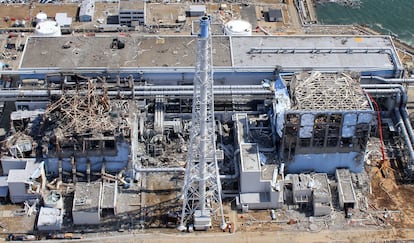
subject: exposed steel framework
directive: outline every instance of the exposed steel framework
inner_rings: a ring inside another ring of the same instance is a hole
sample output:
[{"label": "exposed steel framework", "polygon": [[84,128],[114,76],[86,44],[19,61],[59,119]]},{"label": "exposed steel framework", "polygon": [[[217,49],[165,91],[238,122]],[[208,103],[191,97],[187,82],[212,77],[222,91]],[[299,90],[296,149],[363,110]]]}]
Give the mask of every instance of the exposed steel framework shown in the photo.
[{"label": "exposed steel framework", "polygon": [[206,229],[211,226],[211,216],[221,216],[222,226],[225,225],[222,206],[221,193],[221,186],[217,161],[215,139],[214,103],[213,86],[212,54],[211,49],[211,37],[209,34],[209,24],[210,20],[206,15],[200,18],[200,33],[198,39],[196,66],[196,71],[194,81],[194,90],[192,112],[192,126],[190,134],[190,141],[189,158],[187,164],[183,192],[183,202],[182,215],[180,225],[181,230],[185,229],[187,224],[193,222],[197,230],[197,219],[205,222]]}]

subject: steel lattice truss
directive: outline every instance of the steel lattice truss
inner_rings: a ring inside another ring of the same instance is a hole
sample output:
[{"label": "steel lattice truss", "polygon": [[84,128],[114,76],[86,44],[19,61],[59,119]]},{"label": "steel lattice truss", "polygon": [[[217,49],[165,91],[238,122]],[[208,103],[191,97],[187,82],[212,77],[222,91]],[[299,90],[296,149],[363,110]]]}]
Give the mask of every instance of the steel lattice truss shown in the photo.
[{"label": "steel lattice truss", "polygon": [[294,107],[291,109],[298,110],[369,110],[370,108],[368,100],[361,87],[359,82],[348,75],[344,73],[338,74],[322,74],[319,72],[315,72],[305,77],[299,77],[292,81],[291,90],[292,90]]},{"label": "steel lattice truss", "polygon": [[187,164],[183,192],[183,205],[181,221],[181,226],[187,225],[197,209],[203,212],[210,211],[209,215],[202,215],[210,217],[212,215],[216,216],[220,214],[223,225],[224,219],[221,198],[221,186],[216,155],[215,134],[214,109],[212,62],[211,51],[211,38],[202,38],[198,38],[196,69],[194,81],[194,89],[192,113],[192,123],[190,139],[189,158]]}]

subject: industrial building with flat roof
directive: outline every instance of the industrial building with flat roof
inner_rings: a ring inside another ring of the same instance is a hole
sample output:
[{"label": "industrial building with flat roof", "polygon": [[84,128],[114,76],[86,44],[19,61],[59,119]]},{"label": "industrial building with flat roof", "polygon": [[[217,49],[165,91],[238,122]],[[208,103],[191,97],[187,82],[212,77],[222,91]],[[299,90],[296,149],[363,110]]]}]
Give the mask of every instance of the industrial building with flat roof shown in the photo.
[{"label": "industrial building with flat roof", "polygon": [[[332,72],[351,71],[360,72],[364,75],[377,75],[385,77],[400,77],[403,70],[402,64],[398,58],[391,39],[386,36],[233,36],[214,36],[212,44],[213,60],[215,79],[220,79],[226,74],[225,80],[241,78],[233,71],[242,72],[273,72],[275,66],[281,66],[284,72],[296,72],[317,70],[323,72]],[[156,74],[165,73],[181,78],[182,73],[189,73],[188,79],[192,80],[194,69],[196,36],[140,36],[120,37],[96,36],[92,37],[84,36],[67,36],[59,38],[40,38],[32,37],[28,38],[19,69],[22,74],[42,74],[65,71],[92,72],[114,72],[122,74],[134,74],[141,72],[149,77]],[[126,45],[122,48],[110,48],[115,37]]]}]

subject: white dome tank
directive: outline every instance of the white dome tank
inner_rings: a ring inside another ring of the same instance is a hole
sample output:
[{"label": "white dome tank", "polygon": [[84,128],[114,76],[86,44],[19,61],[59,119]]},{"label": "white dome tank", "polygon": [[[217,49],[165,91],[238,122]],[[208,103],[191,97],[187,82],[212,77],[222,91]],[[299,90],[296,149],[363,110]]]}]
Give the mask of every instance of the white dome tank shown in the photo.
[{"label": "white dome tank", "polygon": [[224,31],[226,35],[233,36],[251,36],[252,34],[252,26],[249,22],[242,20],[232,20],[228,22],[225,25]]},{"label": "white dome tank", "polygon": [[39,22],[36,26],[34,34],[34,36],[41,37],[52,37],[61,36],[61,30],[59,25],[57,22],[50,20],[44,20],[46,21]]},{"label": "white dome tank", "polygon": [[39,23],[43,21],[47,20],[47,14],[43,12],[39,12],[36,16],[36,23]]}]

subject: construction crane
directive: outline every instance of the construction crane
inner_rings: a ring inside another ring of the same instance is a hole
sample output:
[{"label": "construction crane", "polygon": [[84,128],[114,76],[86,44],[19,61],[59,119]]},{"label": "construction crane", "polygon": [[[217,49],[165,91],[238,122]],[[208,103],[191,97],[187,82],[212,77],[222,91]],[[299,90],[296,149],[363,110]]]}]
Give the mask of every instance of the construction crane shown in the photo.
[{"label": "construction crane", "polygon": [[221,196],[221,186],[217,161],[215,139],[214,103],[213,90],[213,79],[211,43],[212,39],[209,33],[210,23],[210,19],[207,15],[200,18],[200,33],[198,36],[196,55],[196,70],[194,80],[194,88],[192,112],[192,124],[190,132],[190,140],[189,157],[187,163],[183,191],[182,190],[183,202],[181,221],[178,230],[185,231],[189,225],[193,226],[195,230],[206,230],[212,226],[212,217],[221,217],[221,224],[220,226],[223,230],[226,226],[224,219]]}]

